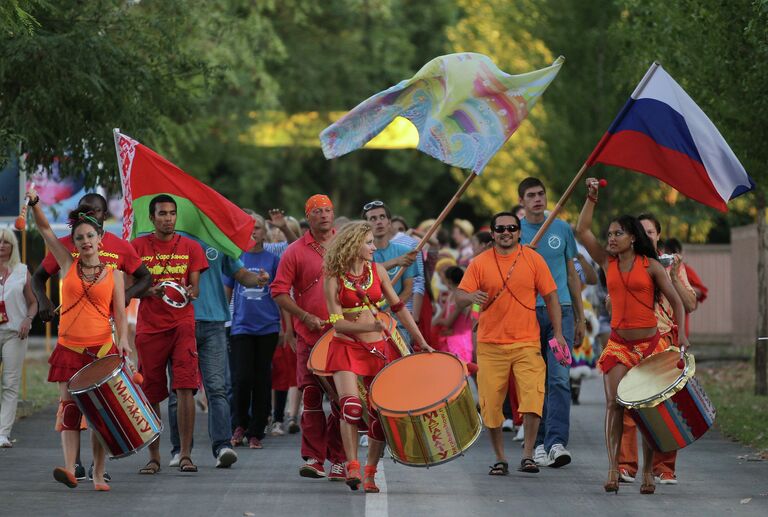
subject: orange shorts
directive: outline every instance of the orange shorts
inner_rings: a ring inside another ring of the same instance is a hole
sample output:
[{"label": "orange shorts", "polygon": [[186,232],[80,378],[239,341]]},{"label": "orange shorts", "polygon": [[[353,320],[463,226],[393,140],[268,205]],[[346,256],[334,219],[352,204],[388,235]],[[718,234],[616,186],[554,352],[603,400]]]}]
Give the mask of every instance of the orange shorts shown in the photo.
[{"label": "orange shorts", "polygon": [[541,417],[543,407],[546,375],[546,366],[541,354],[540,342],[501,344],[478,343],[477,350],[478,373],[477,379],[481,413],[485,425],[490,428],[500,427],[504,419],[502,407],[508,391],[510,371],[514,373],[514,381],[518,396],[520,413],[533,413]]}]

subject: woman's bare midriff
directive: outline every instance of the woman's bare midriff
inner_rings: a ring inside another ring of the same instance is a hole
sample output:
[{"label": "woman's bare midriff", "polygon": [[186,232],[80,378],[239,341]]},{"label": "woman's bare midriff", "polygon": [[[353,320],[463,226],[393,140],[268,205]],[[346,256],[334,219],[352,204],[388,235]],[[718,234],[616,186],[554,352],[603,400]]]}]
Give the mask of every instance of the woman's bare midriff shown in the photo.
[{"label": "woman's bare midriff", "polygon": [[648,327],[646,328],[620,329],[613,329],[618,335],[627,340],[635,340],[653,337],[657,331],[657,327]]},{"label": "woman's bare midriff", "polygon": [[[335,332],[335,336],[352,341],[359,340],[367,343],[371,343],[382,340],[384,336],[379,332],[372,332],[356,333],[352,335]],[[345,320],[365,324],[370,324],[375,322],[375,318],[371,312],[365,309],[360,315],[358,319],[356,314],[344,314]]]}]

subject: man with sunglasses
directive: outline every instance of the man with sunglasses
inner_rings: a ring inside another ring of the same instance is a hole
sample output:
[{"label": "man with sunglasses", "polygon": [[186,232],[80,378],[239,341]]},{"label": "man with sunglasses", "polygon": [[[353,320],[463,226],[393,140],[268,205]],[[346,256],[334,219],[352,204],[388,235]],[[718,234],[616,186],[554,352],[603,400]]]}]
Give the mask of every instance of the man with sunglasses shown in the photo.
[{"label": "man with sunglasses", "polygon": [[[541,330],[540,341],[543,356],[547,365],[547,376],[544,412],[536,441],[535,462],[541,466],[561,467],[571,463],[571,455],[567,448],[569,435],[571,399],[570,384],[570,367],[559,363],[555,358],[548,344],[554,333],[554,323],[550,318],[543,299],[539,296],[536,303],[536,313]],[[574,265],[577,249],[575,238],[569,224],[556,218],[538,243],[536,250],[545,260],[557,285],[557,295],[561,308],[562,330],[571,351],[574,344],[582,341],[585,331],[580,279]],[[518,185],[519,201],[526,213],[521,222],[522,244],[530,243],[546,219],[545,209],[547,205],[546,190],[539,178],[528,177]]]},{"label": "man with sunglasses", "polygon": [[544,403],[544,388],[546,367],[541,353],[539,324],[537,320],[536,299],[537,294],[543,297],[552,322],[555,338],[561,346],[567,346],[561,331],[561,309],[558,301],[556,285],[544,259],[532,249],[520,245],[520,221],[512,212],[500,212],[491,219],[493,246],[475,257],[470,263],[456,293],[458,311],[470,304],[481,305],[477,336],[478,388],[482,418],[489,432],[497,463],[490,469],[489,475],[508,475],[508,463],[504,453],[502,427],[504,419],[502,407],[508,388],[510,372],[514,372],[514,379],[525,432],[523,456],[519,470],[526,473],[536,473],[540,471],[533,458],[533,446],[540,422]]},{"label": "man with sunglasses", "polygon": [[[379,200],[375,200],[363,205],[361,217],[371,224],[373,231],[374,242],[376,249],[373,256],[375,262],[381,264],[388,272],[390,279],[402,268],[406,268],[402,277],[392,285],[401,301],[405,302],[408,309],[413,315],[413,297],[415,293],[416,282],[419,272],[416,261],[418,253],[406,244],[397,243],[392,240],[392,213],[385,203]],[[410,335],[404,327],[398,322],[398,330],[405,340],[410,343]],[[423,270],[422,265],[422,276],[419,284],[422,296],[424,293]],[[417,322],[419,317],[414,316]]]}]

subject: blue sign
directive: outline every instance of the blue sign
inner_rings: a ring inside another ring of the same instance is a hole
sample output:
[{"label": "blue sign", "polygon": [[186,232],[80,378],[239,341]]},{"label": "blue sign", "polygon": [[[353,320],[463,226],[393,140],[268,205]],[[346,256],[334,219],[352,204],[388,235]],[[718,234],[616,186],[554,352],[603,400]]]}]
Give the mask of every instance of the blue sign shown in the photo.
[{"label": "blue sign", "polygon": [[0,221],[15,221],[20,212],[22,195],[24,188],[23,179],[20,171],[18,157],[12,156],[8,161],[5,167],[0,172]]}]

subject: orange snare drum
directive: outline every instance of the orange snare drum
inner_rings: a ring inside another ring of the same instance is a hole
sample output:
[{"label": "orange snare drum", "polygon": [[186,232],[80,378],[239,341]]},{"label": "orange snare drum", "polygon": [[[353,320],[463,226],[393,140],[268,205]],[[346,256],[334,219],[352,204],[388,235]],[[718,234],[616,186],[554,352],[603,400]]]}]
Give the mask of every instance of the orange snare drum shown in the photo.
[{"label": "orange snare drum", "polygon": [[389,448],[394,460],[409,466],[428,467],[447,462],[463,454],[478,438],[482,429],[482,424],[468,382],[466,365],[453,355],[441,352],[412,354],[392,362],[377,375],[371,385],[371,404],[378,414]]}]

